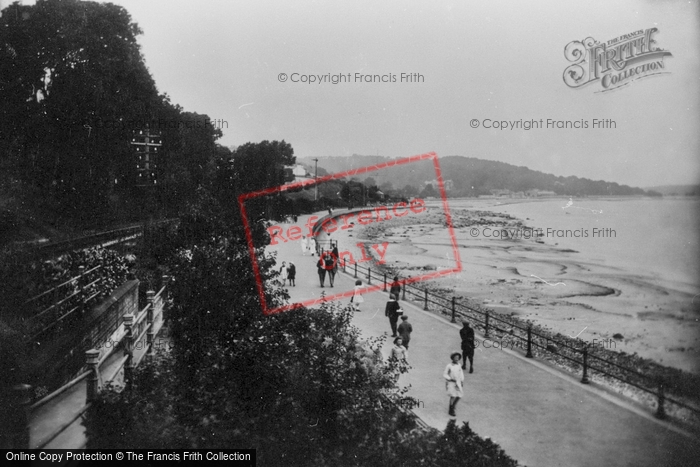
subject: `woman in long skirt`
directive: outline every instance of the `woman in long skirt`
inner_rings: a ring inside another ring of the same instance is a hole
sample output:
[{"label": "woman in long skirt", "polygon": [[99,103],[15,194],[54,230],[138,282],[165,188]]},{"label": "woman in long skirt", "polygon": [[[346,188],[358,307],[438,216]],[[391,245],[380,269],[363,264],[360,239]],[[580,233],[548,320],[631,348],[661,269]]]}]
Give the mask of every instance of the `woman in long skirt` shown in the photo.
[{"label": "woman in long skirt", "polygon": [[446,381],[446,390],[450,398],[448,415],[456,417],[455,410],[457,402],[463,397],[463,390],[464,374],[460,364],[461,353],[455,351],[450,357],[452,362],[446,366],[443,376]]},{"label": "woman in long skirt", "polygon": [[287,269],[286,262],[283,261],[280,270],[280,279],[282,283],[283,286],[285,286],[287,281],[288,273]]}]

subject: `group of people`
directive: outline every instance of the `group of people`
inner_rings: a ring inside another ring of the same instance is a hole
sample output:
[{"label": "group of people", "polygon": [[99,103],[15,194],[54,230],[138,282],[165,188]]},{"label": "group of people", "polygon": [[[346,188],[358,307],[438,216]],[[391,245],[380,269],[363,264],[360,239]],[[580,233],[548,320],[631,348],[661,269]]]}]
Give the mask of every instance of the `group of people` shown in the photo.
[{"label": "group of people", "polygon": [[[466,361],[469,360],[470,367],[468,372],[473,374],[473,361],[475,345],[474,329],[470,325],[468,321],[464,320],[463,327],[460,331],[461,343],[461,352],[453,352],[450,357],[452,361],[446,367],[443,376],[446,381],[446,390],[450,399],[448,413],[451,416],[456,416],[455,408],[457,403],[463,395],[464,371],[466,369]],[[463,361],[460,366],[460,359]]]},{"label": "group of people", "polygon": [[316,264],[321,288],[325,286],[325,281],[326,275],[328,275],[330,287],[333,287],[338,268],[338,249],[336,244],[332,250],[322,252],[319,256],[319,258]]},{"label": "group of people", "polygon": [[[395,276],[389,291],[389,300],[386,304],[385,309],[385,316],[389,318],[389,322],[391,328],[394,346],[392,349],[391,357],[400,361],[407,361],[408,349],[413,329],[412,325],[408,321],[408,316],[404,315],[404,311],[398,302],[401,289],[398,276]],[[399,318],[403,321],[397,326]]]},{"label": "group of people", "polygon": [[[448,414],[452,417],[456,416],[456,405],[463,396],[463,386],[465,379],[466,362],[469,361],[469,373],[473,373],[473,363],[475,344],[474,330],[466,320],[463,320],[463,327],[460,331],[461,345],[461,352],[455,352],[450,355],[451,362],[447,365],[443,373],[449,398]],[[401,293],[401,286],[396,275],[389,291],[389,299],[385,307],[385,316],[389,318],[389,322],[394,340],[390,358],[407,363],[408,349],[413,328],[399,303],[399,297]],[[319,258],[316,264],[321,288],[325,286],[325,277],[329,278],[330,287],[333,287],[338,268],[338,249],[336,244],[332,250],[319,252]],[[283,286],[288,280],[291,286],[295,286],[296,267],[291,261],[288,266],[283,262],[280,270]],[[362,281],[357,279],[350,303],[355,311],[361,311],[360,306],[364,301],[361,293]],[[302,250],[304,254],[312,249],[312,241],[317,243],[315,239],[303,237],[302,242]],[[403,321],[398,325],[399,318]]]},{"label": "group of people", "polygon": [[296,268],[293,262],[290,262],[288,266],[285,261],[283,261],[280,270],[280,279],[284,287],[289,280],[289,286],[295,286]]},{"label": "group of people", "polygon": [[301,243],[302,253],[304,257],[308,251],[311,253],[311,257],[315,255],[315,253],[319,252],[319,246],[316,237],[312,237],[302,236]]},{"label": "group of people", "polygon": [[[469,373],[473,373],[473,363],[475,344],[475,337],[474,330],[468,321],[464,319],[462,329],[460,329],[461,347],[461,352],[455,352],[450,355],[451,362],[446,367],[443,373],[449,398],[448,415],[456,417],[456,405],[463,396],[463,386],[465,379],[466,362],[469,361]],[[389,319],[392,335],[395,339],[390,358],[407,362],[408,348],[413,328],[398,301],[399,293],[401,288],[398,282],[398,277],[395,277],[390,292],[390,297],[385,308],[385,314]],[[397,325],[400,316],[402,323]]]}]

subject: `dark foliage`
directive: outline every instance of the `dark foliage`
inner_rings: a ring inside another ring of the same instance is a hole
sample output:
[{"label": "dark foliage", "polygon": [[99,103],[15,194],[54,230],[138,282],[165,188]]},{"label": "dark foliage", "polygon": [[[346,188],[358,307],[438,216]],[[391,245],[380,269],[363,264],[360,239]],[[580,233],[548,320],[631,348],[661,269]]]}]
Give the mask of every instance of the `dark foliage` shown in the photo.
[{"label": "dark foliage", "polygon": [[[159,253],[172,277],[170,292],[173,302],[169,322],[172,350],[139,367],[130,391],[109,386],[89,411],[86,422],[89,448],[125,447],[134,448],[216,448],[224,446],[243,446],[257,449],[259,465],[323,466],[328,465],[442,465],[463,455],[481,465],[517,465],[494,444],[480,439],[465,427],[462,431],[449,428],[445,435],[435,430],[423,431],[391,402],[404,398],[394,384],[399,373],[407,370],[405,363],[383,362],[379,350],[382,340],[361,341],[358,330],[350,324],[351,311],[327,304],[318,309],[298,309],[271,316],[263,316],[246,243],[236,230],[226,230],[220,205],[204,191],[183,218],[177,230],[166,233]],[[275,260],[259,248],[256,252],[264,283],[265,298],[273,307],[289,298],[276,281]],[[256,244],[265,245],[264,228],[254,231]]]}]

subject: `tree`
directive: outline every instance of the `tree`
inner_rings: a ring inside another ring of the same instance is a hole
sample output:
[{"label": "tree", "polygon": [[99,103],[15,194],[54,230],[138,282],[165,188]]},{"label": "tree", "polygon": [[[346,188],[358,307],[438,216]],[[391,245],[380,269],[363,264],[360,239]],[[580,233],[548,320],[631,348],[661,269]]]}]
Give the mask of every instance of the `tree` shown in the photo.
[{"label": "tree", "polygon": [[412,185],[408,184],[404,186],[402,190],[401,190],[403,195],[407,197],[412,197],[418,195],[419,191],[417,188]]},{"label": "tree", "polygon": [[440,196],[434,188],[433,185],[429,183],[425,187],[421,192],[420,195],[421,198],[436,197]]},{"label": "tree", "polygon": [[[439,465],[442,458],[453,460],[466,452],[483,465],[514,465],[514,461],[500,455],[497,447],[476,445],[471,434],[452,436],[447,444],[438,431],[419,432],[414,420],[400,411],[395,404],[405,393],[394,385],[399,374],[409,368],[398,361],[383,362],[379,348],[386,338],[362,340],[358,329],[351,325],[352,310],[325,302],[319,309],[297,309],[271,316],[263,316],[246,242],[240,229],[227,228],[221,217],[222,205],[202,187],[173,237],[166,235],[157,244],[165,246],[161,259],[172,277],[170,293],[174,305],[170,312],[172,350],[137,369],[129,392],[109,386],[87,412],[88,448],[216,448],[222,446],[245,446],[257,449],[259,465],[388,465]],[[264,253],[264,224],[252,231],[266,300],[273,307],[288,301],[288,296],[276,280],[275,257]],[[454,440],[470,444],[463,447],[447,445]]]},{"label": "tree", "polygon": [[[206,115],[186,112],[165,94],[160,95],[143,59],[137,39],[141,31],[124,8],[108,3],[72,0],[40,0],[33,6],[9,5],[0,19],[0,180],[0,187],[18,186],[25,203],[17,202],[15,210],[23,210],[22,205],[42,206],[41,219],[49,216],[45,206],[51,206],[54,215],[63,217],[72,225],[95,227],[110,221],[116,216],[138,217],[147,197],[171,215],[176,215],[190,193],[210,183],[214,175],[219,147],[215,141],[223,135]],[[157,163],[157,184],[146,191],[137,185],[135,152],[130,144],[134,131],[147,128],[162,135],[163,145]]]},{"label": "tree", "polygon": [[[234,183],[239,194],[244,194],[268,188],[272,188],[285,184],[284,165],[294,165],[296,161],[293,149],[290,144],[284,141],[274,141],[270,142],[266,140],[260,143],[247,143],[237,148],[233,155],[231,171]],[[254,221],[258,219],[272,219],[284,213],[274,211],[278,206],[280,193],[252,199],[245,204],[250,219]]]},{"label": "tree", "polygon": [[121,122],[132,120],[149,120],[155,116],[158,96],[155,84],[146,67],[136,39],[141,31],[122,7],[94,2],[41,0],[32,6],[10,5],[0,20],[0,43],[5,46],[0,58],[0,152],[10,157],[19,175],[61,201],[64,209],[75,217],[94,222],[98,214],[106,210],[106,204],[120,160],[128,158],[130,149],[128,145],[129,131]]}]

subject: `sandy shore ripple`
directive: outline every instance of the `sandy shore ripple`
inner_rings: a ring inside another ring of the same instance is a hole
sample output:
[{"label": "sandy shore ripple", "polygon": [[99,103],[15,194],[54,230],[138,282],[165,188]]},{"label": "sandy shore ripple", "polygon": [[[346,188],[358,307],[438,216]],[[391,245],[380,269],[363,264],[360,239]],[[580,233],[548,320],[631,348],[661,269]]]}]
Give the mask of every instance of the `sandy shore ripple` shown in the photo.
[{"label": "sandy shore ripple", "polygon": [[[463,295],[495,311],[528,319],[553,331],[572,336],[581,333],[580,338],[616,350],[649,358],[665,365],[700,374],[700,329],[697,318],[700,310],[692,303],[694,291],[664,279],[636,273],[634,264],[615,264],[570,248],[563,248],[550,239],[524,238],[485,238],[472,229],[483,229],[526,232],[539,227],[509,214],[482,209],[463,209],[460,205],[490,205],[480,200],[472,200],[468,203],[450,202],[451,212],[463,268],[462,272],[432,281],[432,286],[450,290],[456,295]],[[364,228],[359,237],[374,242],[390,242],[386,256],[389,266],[396,268],[405,276],[421,274],[425,271],[454,267],[455,262],[443,212],[438,203],[434,203],[425,214],[373,224]],[[623,339],[611,339],[614,334],[622,334]]]}]

